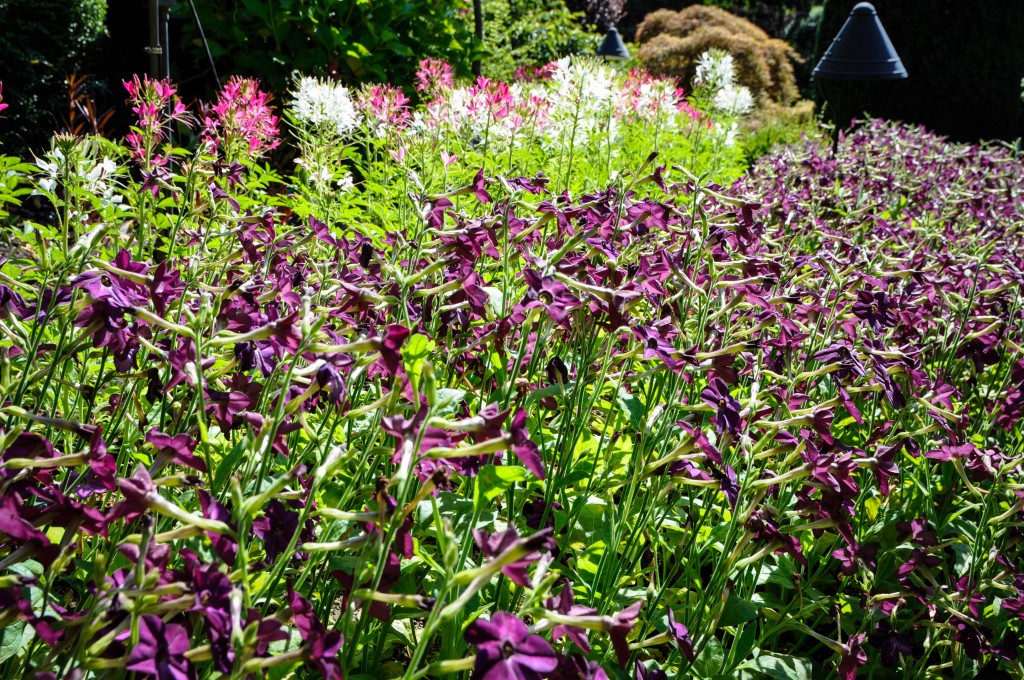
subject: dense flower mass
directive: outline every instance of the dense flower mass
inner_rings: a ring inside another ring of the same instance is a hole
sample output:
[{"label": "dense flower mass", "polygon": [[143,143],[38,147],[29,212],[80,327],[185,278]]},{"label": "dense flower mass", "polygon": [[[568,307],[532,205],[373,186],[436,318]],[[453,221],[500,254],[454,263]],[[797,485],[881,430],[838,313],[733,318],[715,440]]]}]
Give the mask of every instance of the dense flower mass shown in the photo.
[{"label": "dense flower mass", "polygon": [[437,62],[427,61],[421,67],[419,78],[422,90],[431,97],[424,112],[412,116],[409,144],[450,135],[497,153],[536,144],[546,153],[582,154],[586,149],[617,148],[630,133],[630,125],[640,127],[651,138],[687,130],[700,115],[689,104],[675,81],[636,71],[623,75],[604,63],[578,57],[566,58],[548,65],[512,84],[480,78],[466,87],[454,86]]},{"label": "dense flower mass", "polygon": [[278,119],[270,105],[270,94],[260,89],[258,80],[236,76],[231,78],[222,90],[217,101],[210,109],[210,115],[205,120],[205,134],[227,147],[226,152],[232,159],[236,150],[232,147],[241,146],[244,154],[258,156],[279,146]]},{"label": "dense flower mass", "polygon": [[[176,125],[199,127],[170,84],[142,79],[127,84],[137,123],[123,146],[62,136],[27,174],[53,213],[17,224],[42,247],[1,262],[0,280],[0,667],[28,677],[475,677],[484,678],[737,677],[971,677],[1018,672],[1024,620],[1022,427],[1024,366],[1021,160],[1005,149],[956,146],[921,130],[867,121],[832,150],[815,141],[771,154],[733,185],[697,179],[707,122],[729,121],[664,82],[591,63],[559,62],[524,83],[456,83],[442,62],[426,61],[418,81],[427,101],[415,108],[397,88],[367,85],[354,99],[334,83],[300,79],[290,114],[301,163],[289,178],[266,169],[260,157],[279,141],[276,115],[254,82],[234,79],[199,120],[206,140],[192,153],[172,145]],[[664,131],[662,155],[625,148],[614,171],[608,141],[652,139]],[[530,154],[515,154],[519,135],[541,137]],[[702,79],[722,78],[727,66],[708,61]],[[494,157],[486,140],[505,140]]]},{"label": "dense flower mass", "polygon": [[752,94],[748,88],[740,85],[736,81],[735,68],[732,55],[718,50],[710,50],[701,55],[696,68],[695,83],[706,88],[716,109],[734,116],[743,116],[753,109],[755,102]]},{"label": "dense flower mass", "polygon": [[293,98],[291,109],[297,119],[315,128],[325,128],[340,136],[344,136],[354,131],[359,125],[359,116],[350,92],[347,88],[338,83],[308,76],[302,76],[297,80],[296,89],[292,94]]}]

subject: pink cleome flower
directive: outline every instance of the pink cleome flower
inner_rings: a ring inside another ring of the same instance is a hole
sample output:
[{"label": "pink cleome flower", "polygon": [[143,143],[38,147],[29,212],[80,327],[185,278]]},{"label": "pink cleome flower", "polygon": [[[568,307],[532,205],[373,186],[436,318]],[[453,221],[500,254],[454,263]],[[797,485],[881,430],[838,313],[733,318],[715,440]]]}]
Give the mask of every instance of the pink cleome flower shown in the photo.
[{"label": "pink cleome flower", "polygon": [[430,58],[426,58],[421,61],[416,74],[416,91],[427,93],[430,97],[435,97],[451,89],[454,84],[454,71],[451,65],[443,60]]},{"label": "pink cleome flower", "polygon": [[372,86],[365,88],[360,92],[357,102],[357,108],[378,125],[383,126],[387,129],[403,130],[413,115],[409,106],[410,100],[406,97],[401,88],[386,84]]},{"label": "pink cleome flower", "polygon": [[280,143],[278,126],[279,120],[270,105],[271,95],[259,89],[259,80],[234,76],[223,88],[215,105],[211,108],[210,113],[204,120],[204,139],[215,141],[219,146],[230,147],[241,142],[249,155],[256,157],[277,147]]}]

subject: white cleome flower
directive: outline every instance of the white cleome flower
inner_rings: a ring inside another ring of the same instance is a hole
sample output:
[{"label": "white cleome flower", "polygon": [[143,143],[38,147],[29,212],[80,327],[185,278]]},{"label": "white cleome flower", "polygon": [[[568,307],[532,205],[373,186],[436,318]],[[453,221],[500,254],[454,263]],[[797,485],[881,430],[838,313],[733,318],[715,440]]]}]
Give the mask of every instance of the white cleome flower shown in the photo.
[{"label": "white cleome flower", "polygon": [[744,86],[731,85],[721,89],[715,94],[714,103],[717,108],[729,115],[736,116],[741,116],[750,112],[754,106],[754,99],[749,89]]},{"label": "white cleome flower", "polygon": [[734,60],[731,54],[718,50],[710,50],[704,52],[698,60],[694,83],[706,85],[714,89],[726,89],[735,83],[735,76]]},{"label": "white cleome flower", "polygon": [[354,181],[352,175],[347,173],[336,182],[339,191],[344,193],[351,192],[354,188]]},{"label": "white cleome flower", "polygon": [[354,131],[359,126],[359,114],[355,107],[349,90],[343,86],[334,82],[313,77],[303,76],[298,79],[296,90],[293,94],[292,111],[298,120],[313,127],[326,128],[342,136]]}]

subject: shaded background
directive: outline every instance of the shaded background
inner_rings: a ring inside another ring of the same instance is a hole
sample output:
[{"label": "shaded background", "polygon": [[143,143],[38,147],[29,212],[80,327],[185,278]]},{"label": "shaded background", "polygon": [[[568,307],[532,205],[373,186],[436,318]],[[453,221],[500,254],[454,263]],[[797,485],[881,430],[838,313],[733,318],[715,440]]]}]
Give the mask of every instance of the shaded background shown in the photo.
[{"label": "shaded background", "polygon": [[[718,0],[708,1],[752,21],[773,36],[788,41],[805,58],[796,73],[803,96],[815,99],[827,117],[843,125],[863,113],[923,125],[958,141],[1015,140],[1024,135],[1020,84],[1024,71],[1024,2],[1015,0],[874,0],[878,13],[911,78],[889,83],[811,82],[809,73],[845,20],[856,0]],[[280,95],[293,68],[335,75],[348,84],[385,79],[411,90],[416,61],[425,56],[445,57],[464,75],[482,47],[473,43],[469,0],[377,0],[370,4],[350,0],[302,0],[271,4],[290,27],[285,40],[267,40],[264,18],[246,10],[267,3],[226,0],[195,0],[222,79],[235,72],[259,77]],[[0,0],[0,78],[9,107],[0,118],[0,143],[9,154],[46,147],[52,131],[84,124],[80,114],[75,122],[64,77],[73,73],[84,76],[78,90],[98,118],[110,111],[101,131],[122,135],[130,122],[121,81],[148,69],[148,5],[141,0]],[[484,57],[485,75],[511,78],[511,68],[520,62],[545,59],[569,52],[587,52],[614,17],[626,41],[646,14],[659,8],[680,9],[697,2],[688,0],[484,0],[491,55]],[[212,97],[216,86],[187,1],[178,0],[171,23],[171,71],[184,99]]]},{"label": "shaded background", "polygon": [[[823,91],[839,113],[841,125],[866,111],[873,116],[920,124],[957,141],[969,142],[987,139],[1015,140],[1024,134],[1022,122],[1021,81],[1024,76],[1024,2],[999,0],[873,0],[877,13],[909,75],[906,80],[874,83],[831,81],[818,84],[816,95],[820,105],[824,100]],[[825,51],[857,0],[826,0],[822,14],[815,60]]]}]

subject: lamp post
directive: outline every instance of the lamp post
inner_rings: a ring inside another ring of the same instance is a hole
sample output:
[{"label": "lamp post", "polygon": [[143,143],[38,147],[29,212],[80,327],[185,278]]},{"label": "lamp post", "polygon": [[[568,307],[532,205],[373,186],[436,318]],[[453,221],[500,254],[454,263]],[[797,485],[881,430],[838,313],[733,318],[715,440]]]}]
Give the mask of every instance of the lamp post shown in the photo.
[{"label": "lamp post", "polygon": [[[881,22],[873,5],[867,2],[861,2],[854,7],[846,21],[812,72],[812,78],[820,83],[827,79],[870,81],[888,81],[908,78],[907,71],[895,50]],[[841,119],[836,110],[837,127]],[[833,149],[839,139],[837,130]],[[823,87],[822,93],[828,98]]]},{"label": "lamp post", "polygon": [[[474,35],[479,49],[483,50],[484,30],[484,22],[482,0],[473,0]],[[482,72],[482,65],[479,57],[473,60],[471,67],[473,75],[477,77],[481,76]]]},{"label": "lamp post", "polygon": [[150,58],[150,76],[157,79],[169,78],[170,59],[169,48],[169,13],[176,0],[149,0],[148,4],[149,18],[149,45],[144,49]]},{"label": "lamp post", "polygon": [[616,27],[612,26],[608,31],[603,42],[597,51],[596,55],[605,59],[612,60],[628,60],[631,56]]}]

